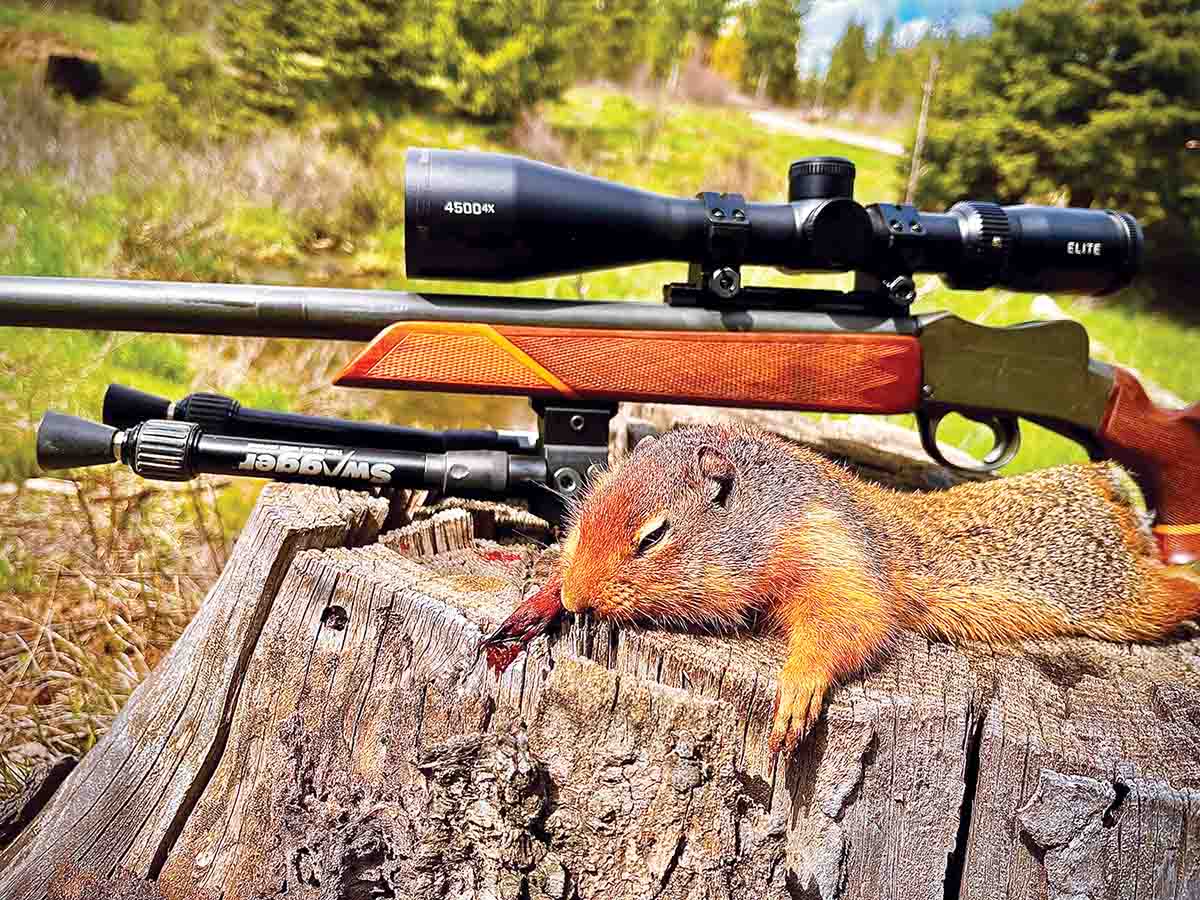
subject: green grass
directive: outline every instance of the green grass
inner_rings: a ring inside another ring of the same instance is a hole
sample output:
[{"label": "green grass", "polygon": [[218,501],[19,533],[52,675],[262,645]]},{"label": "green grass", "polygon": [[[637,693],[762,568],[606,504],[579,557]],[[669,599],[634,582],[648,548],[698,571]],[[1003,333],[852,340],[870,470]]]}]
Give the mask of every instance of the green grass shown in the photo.
[{"label": "green grass", "polygon": [[175,397],[185,392],[192,373],[187,342],[177,337],[146,335],[109,335],[102,332],[18,328],[4,329],[0,339],[0,447],[0,481],[18,480],[38,473],[34,455],[33,430],[46,408],[99,420],[104,389],[111,382],[130,384],[144,390]]},{"label": "green grass", "polygon": [[100,197],[81,204],[49,173],[41,173],[31,178],[17,179],[0,174],[0,221],[4,222],[7,234],[0,232],[0,272],[34,275],[60,275],[66,273],[85,275],[102,274],[108,266],[114,233],[118,227],[119,205],[110,197]]}]

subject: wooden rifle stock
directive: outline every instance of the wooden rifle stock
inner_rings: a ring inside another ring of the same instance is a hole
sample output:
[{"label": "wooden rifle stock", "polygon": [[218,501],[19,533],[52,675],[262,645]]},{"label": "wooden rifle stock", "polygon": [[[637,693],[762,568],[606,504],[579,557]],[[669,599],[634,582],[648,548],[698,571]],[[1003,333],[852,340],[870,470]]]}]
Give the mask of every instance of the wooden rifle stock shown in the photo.
[{"label": "wooden rifle stock", "polygon": [[1179,410],[1164,409],[1155,405],[1137,379],[1127,371],[1114,367],[1114,385],[1099,435],[1103,448],[1107,454],[1133,471],[1137,476],[1156,515],[1155,533],[1165,562],[1188,563],[1200,559],[1200,402]]},{"label": "wooden rifle stock", "polygon": [[919,403],[921,382],[921,350],[917,338],[909,335],[857,333],[659,331],[512,326],[472,323],[400,322],[386,329],[341,372],[334,383],[346,386],[510,394],[585,402],[643,401],[838,412],[887,413],[913,412]]}]

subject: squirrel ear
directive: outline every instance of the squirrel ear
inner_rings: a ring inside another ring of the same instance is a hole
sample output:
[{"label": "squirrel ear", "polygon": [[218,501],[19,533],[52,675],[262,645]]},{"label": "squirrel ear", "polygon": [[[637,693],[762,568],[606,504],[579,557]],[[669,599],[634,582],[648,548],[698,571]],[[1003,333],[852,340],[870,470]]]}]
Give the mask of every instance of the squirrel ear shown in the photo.
[{"label": "squirrel ear", "polygon": [[698,452],[698,463],[701,475],[704,479],[707,499],[718,506],[724,507],[727,503],[735,475],[735,469],[730,459],[722,452],[710,446],[702,446]]}]

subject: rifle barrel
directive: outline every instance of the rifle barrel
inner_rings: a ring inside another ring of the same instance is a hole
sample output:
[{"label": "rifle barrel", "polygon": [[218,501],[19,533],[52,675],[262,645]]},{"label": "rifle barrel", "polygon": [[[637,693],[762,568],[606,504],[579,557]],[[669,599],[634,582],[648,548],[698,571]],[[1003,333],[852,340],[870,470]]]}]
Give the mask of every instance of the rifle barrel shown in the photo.
[{"label": "rifle barrel", "polygon": [[487,324],[582,328],[622,328],[655,330],[916,333],[916,320],[906,316],[771,309],[717,309],[622,301],[571,301],[489,296],[427,294],[401,291],[259,285],[0,276],[0,325],[168,333],[369,341],[387,326],[402,321],[475,322]]}]

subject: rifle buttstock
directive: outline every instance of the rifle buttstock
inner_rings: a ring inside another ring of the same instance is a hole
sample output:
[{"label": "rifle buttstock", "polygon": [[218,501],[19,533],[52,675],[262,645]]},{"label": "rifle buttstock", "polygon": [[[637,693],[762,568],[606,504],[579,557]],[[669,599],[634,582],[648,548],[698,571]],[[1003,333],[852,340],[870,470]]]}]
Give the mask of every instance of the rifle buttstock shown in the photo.
[{"label": "rifle buttstock", "polygon": [[1126,370],[1114,367],[1114,385],[1099,434],[1106,453],[1138,474],[1148,501],[1157,513],[1154,529],[1164,560],[1171,563],[1187,563],[1200,559],[1200,402],[1179,410],[1157,407],[1136,378]]},{"label": "rifle buttstock", "polygon": [[908,335],[847,333],[661,331],[510,326],[469,323],[401,322],[386,329],[345,368],[334,383],[347,386],[513,394],[579,401],[653,401],[692,404],[871,413],[913,412],[919,403],[921,381],[921,349],[916,338]]}]

